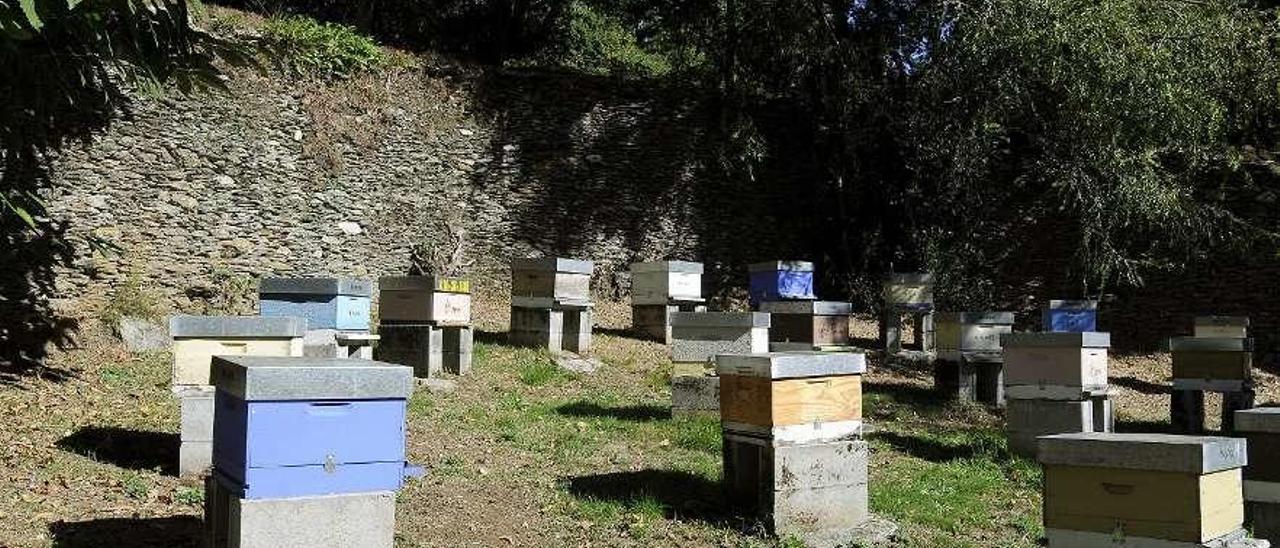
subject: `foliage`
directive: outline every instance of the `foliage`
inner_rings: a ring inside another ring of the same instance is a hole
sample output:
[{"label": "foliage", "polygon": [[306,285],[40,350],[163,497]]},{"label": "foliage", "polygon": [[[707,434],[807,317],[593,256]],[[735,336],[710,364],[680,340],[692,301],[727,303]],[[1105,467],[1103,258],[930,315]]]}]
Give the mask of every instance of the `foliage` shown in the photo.
[{"label": "foliage", "polygon": [[290,15],[273,17],[267,20],[262,29],[264,36],[275,48],[281,62],[299,73],[329,78],[345,78],[360,72],[376,68],[386,63],[387,57],[382,50],[374,41],[358,32],[351,26],[319,21],[309,17]]},{"label": "foliage", "polygon": [[121,320],[125,318],[135,318],[147,320],[159,320],[163,314],[162,303],[158,296],[143,287],[140,276],[132,274],[126,281],[117,287],[103,308],[100,318],[104,323],[114,329],[118,329]]},{"label": "foliage", "polygon": [[652,77],[661,77],[673,70],[670,61],[660,54],[648,51],[639,44],[636,36],[620,19],[583,1],[579,0],[570,3],[564,20],[558,28],[552,44],[546,48],[543,62],[577,70],[586,74]]}]

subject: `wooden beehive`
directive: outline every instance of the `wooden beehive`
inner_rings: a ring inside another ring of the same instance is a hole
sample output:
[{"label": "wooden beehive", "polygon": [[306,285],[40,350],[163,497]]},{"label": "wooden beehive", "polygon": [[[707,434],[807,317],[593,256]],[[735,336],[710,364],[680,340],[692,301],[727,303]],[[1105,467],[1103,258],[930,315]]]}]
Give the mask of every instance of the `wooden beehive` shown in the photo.
[{"label": "wooden beehive", "polygon": [[717,372],[721,379],[721,420],[725,430],[745,433],[783,441],[797,442],[839,438],[860,432],[862,415],[862,389],[861,376],[865,370],[865,356],[857,353],[794,352],[749,355],[737,354],[716,356]]},{"label": "wooden beehive", "polygon": [[1105,391],[1108,385],[1108,351],[1110,344],[1110,334],[1101,332],[1057,332],[1053,333],[1013,333],[1002,336],[1006,393],[1012,398],[1039,397],[1057,398],[1058,393],[1070,399],[1078,399],[1081,394]]},{"label": "wooden beehive", "polygon": [[1253,346],[1252,339],[1230,338],[1177,337],[1169,340],[1169,348],[1172,354],[1173,378],[1178,379],[1248,380],[1252,378],[1252,354]]}]

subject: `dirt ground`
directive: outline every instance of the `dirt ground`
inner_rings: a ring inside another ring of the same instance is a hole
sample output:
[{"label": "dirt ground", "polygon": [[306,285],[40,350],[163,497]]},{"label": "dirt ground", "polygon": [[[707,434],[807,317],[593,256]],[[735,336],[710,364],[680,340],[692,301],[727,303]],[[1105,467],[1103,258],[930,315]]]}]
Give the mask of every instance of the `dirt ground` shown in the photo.
[{"label": "dirt ground", "polygon": [[[630,313],[623,303],[602,303],[597,315],[596,355],[605,366],[593,374],[570,374],[554,369],[544,353],[504,346],[506,302],[478,299],[476,305],[478,333],[474,369],[450,394],[419,390],[410,404],[409,460],[429,467],[429,477],[409,482],[397,498],[397,546],[794,546],[763,535],[756,523],[729,510],[719,495],[719,430],[715,419],[671,420],[666,380],[671,368],[664,346],[626,336]],[[56,354],[49,367],[68,374],[64,380],[30,377],[0,387],[0,547],[199,547],[203,493],[200,480],[176,478],[178,408],[168,389],[171,357],[165,352],[130,355],[91,320],[85,321],[79,349]],[[872,425],[871,509],[899,523],[898,546],[1037,546],[1040,535],[1038,467],[1003,450],[1000,410],[942,400],[931,389],[930,375],[920,368],[883,365],[875,361],[866,379],[866,417]],[[1111,373],[1121,430],[1161,430],[1167,426],[1170,360],[1166,354],[1112,356]],[[1280,386],[1273,374],[1262,372],[1258,403],[1276,402]],[[876,327],[863,317],[853,326],[854,337],[873,340]],[[1211,398],[1208,415],[1215,416],[1217,400]]]}]

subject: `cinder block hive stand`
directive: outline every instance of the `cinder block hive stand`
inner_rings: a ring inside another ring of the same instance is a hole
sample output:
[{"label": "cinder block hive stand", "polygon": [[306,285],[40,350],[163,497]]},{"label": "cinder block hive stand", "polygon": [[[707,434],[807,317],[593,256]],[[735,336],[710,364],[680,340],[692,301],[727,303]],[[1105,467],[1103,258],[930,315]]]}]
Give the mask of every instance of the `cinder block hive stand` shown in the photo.
[{"label": "cinder block hive stand", "polygon": [[425,378],[437,376],[443,371],[459,375],[469,374],[472,362],[473,332],[471,321],[471,304],[470,281],[461,278],[430,276],[404,276],[379,278],[379,343],[373,355],[379,360],[413,367],[415,376]]},{"label": "cinder block hive stand", "polygon": [[394,543],[395,492],[413,469],[405,464],[406,403],[414,388],[411,368],[359,359],[317,358],[219,357],[214,360],[215,407],[214,472],[206,483],[206,532],[212,548],[322,547],[331,548],[349,547],[390,548]]},{"label": "cinder block hive stand", "polygon": [[560,258],[541,258],[537,259],[515,259],[512,263],[512,299],[509,340],[514,345],[548,349],[551,353],[568,352],[586,355],[590,353],[592,337],[592,304],[590,290],[590,282],[593,271],[593,262]]},{"label": "cinder block hive stand", "polygon": [[178,470],[180,476],[194,476],[205,472],[212,463],[212,451],[214,411],[214,393],[211,380],[212,357],[217,355],[301,356],[303,352],[303,337],[306,330],[306,321],[299,318],[242,316],[230,317],[208,316],[175,316],[170,318],[169,327],[173,342],[172,390],[180,405],[180,441]]},{"label": "cinder block hive stand", "polygon": [[884,283],[884,307],[881,314],[880,337],[884,349],[891,354],[899,353],[904,349],[903,320],[904,315],[911,318],[916,337],[916,350],[923,352],[932,352],[934,348],[934,301],[933,292],[934,278],[932,274],[922,273],[913,274],[894,274],[887,277]]},{"label": "cinder block hive stand", "polygon": [[971,312],[945,313],[939,312],[934,315],[935,339],[937,358],[934,365],[935,387],[944,393],[962,400],[978,401],[1000,406],[1006,404],[1003,389],[1004,360],[1001,348],[1001,336],[1012,332],[1014,318],[1012,312]]}]

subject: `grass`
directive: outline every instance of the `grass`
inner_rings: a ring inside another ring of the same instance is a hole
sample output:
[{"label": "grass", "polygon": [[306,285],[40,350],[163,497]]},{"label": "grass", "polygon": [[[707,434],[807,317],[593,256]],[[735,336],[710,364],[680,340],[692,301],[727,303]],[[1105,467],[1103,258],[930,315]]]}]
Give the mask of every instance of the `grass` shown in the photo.
[{"label": "grass", "polygon": [[[800,546],[795,539],[766,538],[752,518],[730,512],[719,491],[721,447],[717,417],[670,418],[668,385],[653,380],[671,369],[662,345],[600,334],[595,347],[605,366],[594,374],[562,373],[546,353],[478,341],[472,375],[459,379],[454,393],[417,392],[408,404],[409,461],[429,467],[427,478],[408,482],[398,496],[397,546],[509,545]],[[0,388],[0,412],[8,418],[0,438],[0,547],[52,546],[58,522],[77,527],[108,519],[137,520],[136,535],[161,547],[175,536],[198,535],[198,528],[163,531],[199,519],[203,498],[201,480],[175,478],[167,468],[177,459],[163,446],[176,442],[177,406],[168,390],[170,357],[165,353],[130,355],[114,345],[87,341],[84,349],[59,355],[53,365],[74,373],[66,383],[35,379]],[[864,416],[877,428],[871,436],[870,499],[872,510],[897,522],[901,547],[1037,547],[1040,536],[1040,474],[1034,462],[1007,454],[998,411],[940,400],[930,389],[924,372],[887,371],[873,364],[866,383]],[[1150,395],[1129,395],[1143,409],[1161,407]],[[1132,421],[1141,418],[1121,399],[1121,416]],[[1145,362],[1131,374],[1162,374]]]}]

